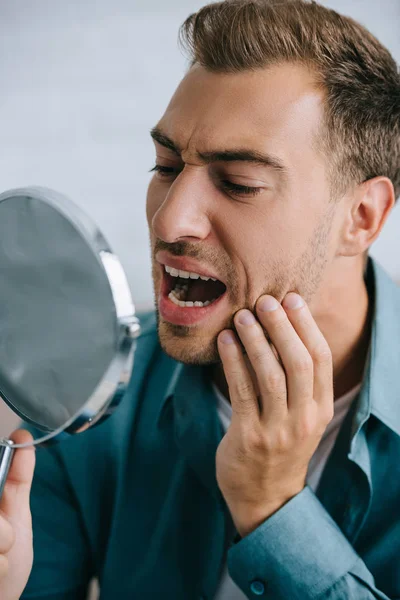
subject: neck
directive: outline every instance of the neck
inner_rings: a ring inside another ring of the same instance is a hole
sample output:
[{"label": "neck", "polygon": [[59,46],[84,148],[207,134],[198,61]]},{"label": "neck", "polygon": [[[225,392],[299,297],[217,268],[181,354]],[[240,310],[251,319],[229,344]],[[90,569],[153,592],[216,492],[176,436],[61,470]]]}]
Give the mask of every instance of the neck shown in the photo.
[{"label": "neck", "polygon": [[[334,398],[338,399],[362,381],[370,341],[372,318],[372,304],[369,299],[362,272],[362,265],[360,260],[355,264],[341,264],[336,277],[328,277],[331,283],[318,293],[308,305],[321,331],[328,343],[332,352],[333,368]],[[229,399],[228,387],[221,364],[212,366],[212,377],[214,382],[223,394]]]}]

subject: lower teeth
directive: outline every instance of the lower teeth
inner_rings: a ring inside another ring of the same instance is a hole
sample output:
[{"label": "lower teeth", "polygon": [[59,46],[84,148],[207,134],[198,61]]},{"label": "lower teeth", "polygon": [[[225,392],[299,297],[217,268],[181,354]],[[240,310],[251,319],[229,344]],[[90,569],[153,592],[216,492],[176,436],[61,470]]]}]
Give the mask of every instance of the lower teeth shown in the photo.
[{"label": "lower teeth", "polygon": [[205,307],[207,306],[216,300],[216,298],[213,299],[205,302],[196,301],[194,302],[190,301],[186,302],[186,301],[179,300],[175,294],[175,290],[174,290],[170,292],[168,296],[171,301],[175,304],[181,307]]}]

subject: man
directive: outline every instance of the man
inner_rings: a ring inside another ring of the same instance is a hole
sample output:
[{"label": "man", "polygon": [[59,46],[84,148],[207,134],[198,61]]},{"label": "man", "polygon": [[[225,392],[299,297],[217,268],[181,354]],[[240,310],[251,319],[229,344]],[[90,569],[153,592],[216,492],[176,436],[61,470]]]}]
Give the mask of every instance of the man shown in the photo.
[{"label": "man", "polygon": [[[184,22],[182,38],[190,49],[191,66],[152,133],[156,151],[155,173],[148,190],[147,211],[152,251],[156,314],[145,315],[129,390],[116,414],[104,424],[50,450],[38,449],[31,498],[35,560],[23,598],[66,600],[85,597],[89,578],[99,577],[102,599],[126,598],[187,600],[204,598],[343,599],[400,598],[400,533],[399,508],[400,396],[400,292],[381,267],[366,255],[378,236],[400,192],[400,77],[395,63],[384,47],[358,23],[314,3],[234,0],[208,5]],[[15,600],[30,574],[29,516],[26,510],[33,459],[17,453],[2,510],[14,524],[18,503],[9,502],[19,480],[24,487],[18,499],[29,538],[16,537],[1,584],[4,600]],[[16,561],[17,549],[26,557]]]}]

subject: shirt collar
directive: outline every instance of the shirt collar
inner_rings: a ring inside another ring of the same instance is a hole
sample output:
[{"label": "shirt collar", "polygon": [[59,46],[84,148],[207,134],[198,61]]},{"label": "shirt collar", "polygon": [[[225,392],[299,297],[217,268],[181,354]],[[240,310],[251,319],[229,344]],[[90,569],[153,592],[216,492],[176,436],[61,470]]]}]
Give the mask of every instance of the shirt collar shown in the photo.
[{"label": "shirt collar", "polygon": [[400,436],[400,404],[399,400],[400,382],[400,289],[377,261],[369,257],[365,279],[370,299],[373,303],[373,312],[370,345],[364,377],[353,426],[353,436],[368,418],[372,414],[393,431]]}]

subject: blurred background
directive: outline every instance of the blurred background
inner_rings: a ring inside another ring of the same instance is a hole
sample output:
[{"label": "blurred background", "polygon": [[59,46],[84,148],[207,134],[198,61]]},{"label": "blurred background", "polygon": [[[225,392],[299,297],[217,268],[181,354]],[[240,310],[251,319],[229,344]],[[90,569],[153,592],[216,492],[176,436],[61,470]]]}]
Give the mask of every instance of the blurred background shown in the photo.
[{"label": "blurred background", "polygon": [[[153,306],[147,227],[145,216],[145,200],[150,168],[154,165],[153,146],[148,132],[161,116],[186,67],[186,62],[177,45],[178,27],[187,16],[206,3],[198,0],[51,0],[0,0],[0,192],[10,188],[28,185],[44,185],[65,193],[93,217],[120,258],[129,278],[135,302],[139,308]],[[368,27],[389,49],[400,63],[400,0],[332,0],[321,3],[355,18]],[[392,214],[380,238],[370,251],[396,279],[400,280],[400,206]],[[12,419],[6,409],[0,405],[0,419]]]}]

